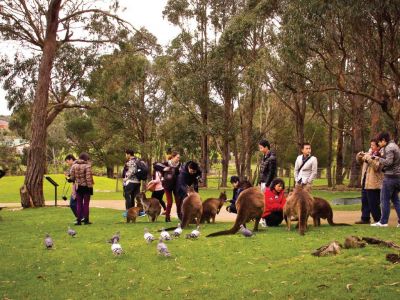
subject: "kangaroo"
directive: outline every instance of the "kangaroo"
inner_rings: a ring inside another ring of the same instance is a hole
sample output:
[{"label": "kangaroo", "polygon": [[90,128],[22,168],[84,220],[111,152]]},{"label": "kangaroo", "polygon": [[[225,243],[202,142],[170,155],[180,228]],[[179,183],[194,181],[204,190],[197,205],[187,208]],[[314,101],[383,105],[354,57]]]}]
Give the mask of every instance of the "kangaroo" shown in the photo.
[{"label": "kangaroo", "polygon": [[161,206],[158,199],[154,198],[146,198],[146,196],[145,192],[142,192],[137,195],[136,199],[142,203],[143,207],[144,210],[148,217],[149,221],[153,222],[157,221],[157,219],[161,212]]},{"label": "kangaroo", "polygon": [[287,223],[287,230],[290,231],[291,223],[291,217],[293,216],[298,217],[299,221],[298,225],[299,229],[299,234],[304,236],[307,226],[307,222],[308,218],[311,213],[312,209],[312,197],[301,185],[297,185],[294,190],[293,193],[289,194],[285,205],[283,210],[286,223]]},{"label": "kangaroo", "polygon": [[312,209],[311,216],[313,220],[314,227],[318,227],[321,224],[320,219],[327,219],[329,225],[334,226],[351,226],[350,224],[340,223],[334,223],[333,218],[333,212],[331,207],[328,201],[322,198],[318,197],[314,197]]},{"label": "kangaroo", "polygon": [[232,228],[228,230],[216,232],[211,234],[207,235],[207,237],[213,237],[223,235],[235,234],[239,231],[240,225],[244,225],[253,219],[255,219],[255,223],[253,231],[258,231],[258,227],[262,214],[264,210],[264,195],[261,191],[259,187],[251,187],[241,192],[236,202],[237,216],[234,224]]},{"label": "kangaroo", "polygon": [[204,201],[202,205],[203,207],[203,211],[201,219],[201,223],[206,223],[204,222],[210,223],[211,218],[212,219],[212,223],[215,223],[215,218],[217,214],[219,214],[221,208],[226,201],[227,199],[226,193],[225,191],[220,194],[219,198],[209,198],[205,201]]},{"label": "kangaroo", "polygon": [[141,209],[139,208],[141,207],[133,207],[129,209],[128,210],[127,215],[126,219],[127,217],[127,223],[134,222],[132,223],[136,223],[136,219]]},{"label": "kangaroo", "polygon": [[202,202],[200,196],[197,192],[194,191],[193,187],[189,187],[187,193],[187,197],[183,200],[182,207],[182,225],[181,227],[182,229],[186,227],[192,222],[196,219],[196,223],[198,227],[199,226],[203,210]]}]

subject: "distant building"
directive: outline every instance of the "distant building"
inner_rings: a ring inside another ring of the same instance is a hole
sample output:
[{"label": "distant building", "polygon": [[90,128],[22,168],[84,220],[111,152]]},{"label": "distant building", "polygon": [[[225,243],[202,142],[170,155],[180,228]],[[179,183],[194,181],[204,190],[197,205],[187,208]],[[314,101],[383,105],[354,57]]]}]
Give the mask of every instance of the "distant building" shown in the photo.
[{"label": "distant building", "polygon": [[15,148],[16,153],[22,155],[25,148],[29,148],[30,145],[28,141],[20,138],[4,137],[6,138],[2,141],[0,143],[1,144],[8,147],[13,148]]},{"label": "distant building", "polygon": [[9,123],[7,121],[1,120],[0,121],[0,129],[8,129],[9,127]]}]

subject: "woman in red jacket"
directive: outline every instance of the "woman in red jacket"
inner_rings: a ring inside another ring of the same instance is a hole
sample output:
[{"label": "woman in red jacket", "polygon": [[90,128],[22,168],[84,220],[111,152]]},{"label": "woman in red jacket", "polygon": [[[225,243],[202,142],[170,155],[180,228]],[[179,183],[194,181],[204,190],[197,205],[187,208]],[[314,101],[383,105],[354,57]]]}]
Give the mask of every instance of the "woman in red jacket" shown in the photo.
[{"label": "woman in red jacket", "polygon": [[283,179],[277,178],[271,182],[270,187],[265,189],[264,195],[265,199],[265,203],[264,212],[262,216],[265,221],[267,226],[277,226],[282,223],[283,217],[283,208],[286,202],[286,199],[284,193],[285,185]]}]

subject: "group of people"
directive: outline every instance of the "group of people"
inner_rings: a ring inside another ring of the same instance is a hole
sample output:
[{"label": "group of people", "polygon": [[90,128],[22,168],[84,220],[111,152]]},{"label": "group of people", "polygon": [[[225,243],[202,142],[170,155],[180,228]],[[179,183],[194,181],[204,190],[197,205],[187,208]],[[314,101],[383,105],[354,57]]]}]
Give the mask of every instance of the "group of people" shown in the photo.
[{"label": "group of people", "polygon": [[[387,227],[390,211],[390,201],[392,201],[398,216],[400,228],[400,203],[398,195],[400,191],[400,150],[387,132],[381,132],[376,139],[371,140],[369,151],[357,153],[356,160],[363,164],[362,171],[362,210],[361,220],[355,224],[370,224],[370,214],[375,222],[370,226]],[[182,220],[182,213],[181,209],[183,200],[187,195],[187,188],[192,185],[197,192],[202,172],[198,164],[192,160],[182,164],[180,160],[180,154],[173,150],[167,156],[165,161],[153,163],[152,179],[147,185],[147,190],[152,191],[152,197],[158,199],[163,208],[166,222],[170,222],[173,199],[175,199],[178,218]],[[258,183],[265,197],[265,204],[262,226],[278,226],[283,221],[283,208],[286,202],[285,193],[285,184],[282,178],[277,178],[277,161],[276,154],[271,150],[270,143],[266,140],[260,140],[259,145],[259,151],[263,154],[259,167]],[[89,220],[89,207],[90,197],[93,193],[93,176],[88,153],[82,153],[77,161],[71,153],[64,159],[71,168],[67,174],[67,180],[74,183],[70,202],[70,206],[76,218],[76,225],[91,224]],[[126,161],[123,172],[123,192],[126,210],[124,216],[129,208],[134,207],[136,196],[140,192],[141,180],[138,176],[139,164],[140,160],[136,157],[133,150],[125,150]],[[311,143],[304,143],[301,147],[301,153],[295,161],[294,176],[296,183],[311,191],[313,180],[317,177],[318,162],[316,157],[311,154]],[[236,202],[241,192],[252,185],[247,180],[241,181],[238,176],[232,176],[230,180],[233,187],[233,195],[226,209],[231,213],[236,213]],[[165,193],[167,203],[162,200]],[[141,207],[141,203],[137,202],[137,206]],[[139,215],[144,215],[143,210]]]},{"label": "group of people", "polygon": [[390,214],[390,202],[392,202],[398,217],[398,226],[400,229],[400,203],[398,194],[400,191],[400,149],[396,143],[390,138],[390,134],[386,132],[380,132],[375,139],[371,139],[370,144],[370,149],[366,152],[359,152],[356,156],[357,161],[362,164],[362,174],[361,178],[362,190],[362,197],[361,220],[357,221],[356,224],[371,224],[371,214],[374,221],[370,226],[379,227],[387,227]]}]

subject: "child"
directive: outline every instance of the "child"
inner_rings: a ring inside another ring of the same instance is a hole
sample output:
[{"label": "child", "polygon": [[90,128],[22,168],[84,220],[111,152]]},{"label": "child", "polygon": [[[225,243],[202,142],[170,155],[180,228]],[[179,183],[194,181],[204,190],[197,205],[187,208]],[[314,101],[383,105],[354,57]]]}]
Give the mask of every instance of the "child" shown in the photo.
[{"label": "child", "polygon": [[226,210],[231,213],[237,213],[236,206],[236,202],[241,192],[246,189],[252,186],[250,182],[245,180],[241,182],[238,176],[231,176],[231,177],[230,181],[234,189],[233,190],[233,196],[232,200],[227,201],[231,203],[226,209]]},{"label": "child", "polygon": [[283,180],[279,178],[275,178],[271,183],[269,188],[266,188],[264,193],[265,199],[265,203],[264,212],[262,216],[266,226],[277,226],[282,223],[283,217],[283,208],[286,202],[286,199],[284,193],[285,185]]}]

